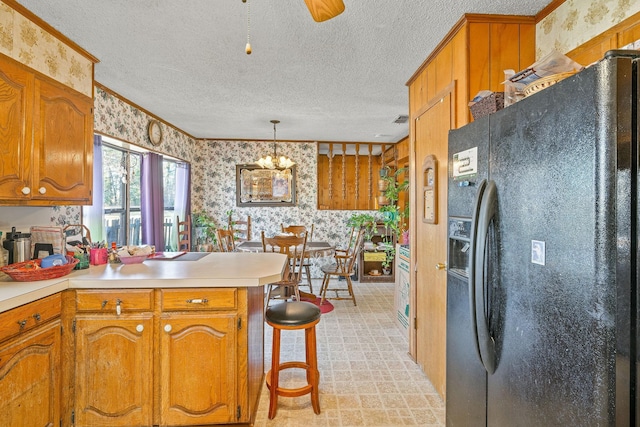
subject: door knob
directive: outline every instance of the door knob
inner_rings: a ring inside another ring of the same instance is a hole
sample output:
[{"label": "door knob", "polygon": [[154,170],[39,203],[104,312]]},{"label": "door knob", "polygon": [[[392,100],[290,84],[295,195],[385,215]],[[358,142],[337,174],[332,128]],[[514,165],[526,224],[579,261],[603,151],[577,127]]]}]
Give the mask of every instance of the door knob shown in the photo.
[{"label": "door knob", "polygon": [[447,268],[447,267],[446,263],[437,263],[435,266],[436,269],[439,270],[446,270]]},{"label": "door knob", "polygon": [[44,187],[40,187],[38,191],[40,194],[44,195],[46,192],[46,188]]},{"label": "door knob", "polygon": [[31,190],[29,187],[22,187],[24,188],[20,191],[25,195],[26,195],[30,194]]}]

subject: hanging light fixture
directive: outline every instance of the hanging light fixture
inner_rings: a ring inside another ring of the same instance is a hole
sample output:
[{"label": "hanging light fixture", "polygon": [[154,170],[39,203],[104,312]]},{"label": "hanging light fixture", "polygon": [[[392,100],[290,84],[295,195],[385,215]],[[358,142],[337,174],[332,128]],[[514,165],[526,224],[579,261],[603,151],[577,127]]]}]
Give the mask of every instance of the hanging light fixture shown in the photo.
[{"label": "hanging light fixture", "polygon": [[274,144],[273,156],[269,155],[264,156],[256,162],[260,167],[270,169],[287,169],[291,168],[295,164],[292,160],[285,156],[278,157],[277,153],[276,130],[276,125],[281,122],[278,120],[271,120],[271,123],[273,123],[274,135],[273,146]]}]

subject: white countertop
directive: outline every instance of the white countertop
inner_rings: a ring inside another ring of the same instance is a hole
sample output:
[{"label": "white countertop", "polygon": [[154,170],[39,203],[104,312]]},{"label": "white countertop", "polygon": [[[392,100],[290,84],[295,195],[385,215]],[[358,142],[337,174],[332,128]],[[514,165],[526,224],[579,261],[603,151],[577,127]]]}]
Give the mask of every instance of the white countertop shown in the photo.
[{"label": "white countertop", "polygon": [[248,287],[261,286],[280,280],[286,261],[286,255],[273,253],[222,253],[214,252],[197,261],[163,260],[147,260],[140,264],[108,264],[75,271],[68,275],[60,278],[33,282],[18,282],[6,277],[0,280],[0,312],[5,311],[70,288],[168,288],[191,287]]}]

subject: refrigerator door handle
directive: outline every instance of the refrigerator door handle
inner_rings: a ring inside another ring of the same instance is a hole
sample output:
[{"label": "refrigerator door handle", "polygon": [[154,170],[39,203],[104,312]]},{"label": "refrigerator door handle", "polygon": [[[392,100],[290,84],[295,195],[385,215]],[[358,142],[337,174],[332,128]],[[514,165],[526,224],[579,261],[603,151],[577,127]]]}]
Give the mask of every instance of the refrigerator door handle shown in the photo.
[{"label": "refrigerator door handle", "polygon": [[470,234],[469,263],[468,269],[469,273],[468,282],[468,287],[471,327],[474,339],[474,347],[479,360],[482,364],[482,358],[479,345],[478,336],[478,330],[476,320],[476,310],[475,297],[476,281],[475,272],[477,245],[477,236],[479,214],[480,208],[485,190],[487,185],[487,181],[483,179],[478,185],[478,189],[476,195],[473,208]]},{"label": "refrigerator door handle", "polygon": [[486,278],[485,269],[488,259],[488,236],[491,223],[496,213],[497,205],[497,189],[494,181],[489,181],[483,194],[478,213],[476,237],[475,270],[469,272],[475,276],[474,302],[475,308],[475,320],[479,351],[482,363],[489,374],[494,374],[496,367],[496,363],[495,342],[489,331],[488,313],[490,309],[487,300],[487,292],[488,284]]}]

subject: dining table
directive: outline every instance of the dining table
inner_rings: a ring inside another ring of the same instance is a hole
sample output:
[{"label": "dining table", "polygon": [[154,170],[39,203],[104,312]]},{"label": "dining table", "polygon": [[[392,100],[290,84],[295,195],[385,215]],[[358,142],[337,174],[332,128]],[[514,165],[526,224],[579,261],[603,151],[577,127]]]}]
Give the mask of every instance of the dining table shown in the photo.
[{"label": "dining table", "polygon": [[[305,249],[305,257],[316,258],[324,257],[333,255],[335,247],[328,242],[322,241],[307,241]],[[263,250],[262,242],[258,241],[244,241],[236,244],[236,250],[244,252],[262,252]]]}]

